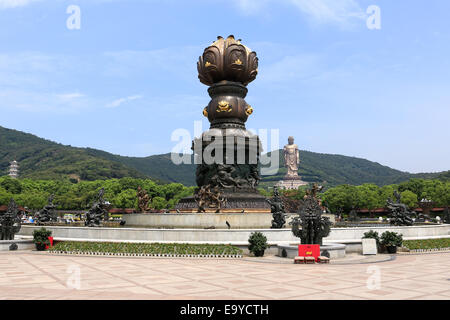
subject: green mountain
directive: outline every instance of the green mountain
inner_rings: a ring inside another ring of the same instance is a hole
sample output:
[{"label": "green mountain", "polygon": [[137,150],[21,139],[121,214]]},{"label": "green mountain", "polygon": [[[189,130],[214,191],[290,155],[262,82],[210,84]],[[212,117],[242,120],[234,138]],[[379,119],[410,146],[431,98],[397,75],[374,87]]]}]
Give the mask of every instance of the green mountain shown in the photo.
[{"label": "green mountain", "polygon": [[[139,171],[147,176],[168,182],[177,182],[189,186],[195,185],[195,174],[196,166],[192,164],[185,164],[175,165],[171,160],[171,155],[170,153],[145,157],[129,157],[111,154],[107,152],[89,148],[86,149],[89,155],[111,161],[117,162]],[[193,156],[191,156],[191,163],[193,163]]]},{"label": "green mountain", "polygon": [[450,181],[450,170],[448,171],[443,172],[438,175],[437,179],[444,181]]},{"label": "green mountain", "polygon": [[[334,186],[342,184],[348,184],[357,185],[365,183],[373,183],[379,186],[398,183],[414,178],[432,179],[438,177],[440,173],[425,173],[413,174],[397,170],[365,159],[340,155],[316,153],[308,151],[300,151],[301,163],[299,167],[299,174],[304,182],[319,182]],[[284,158],[282,150],[278,151],[279,157],[280,169],[277,175],[263,177],[261,183],[264,186],[272,186],[286,175],[286,168],[283,167],[284,162]]]},{"label": "green mountain", "polygon": [[133,168],[128,167],[121,163],[90,155],[86,148],[77,148],[69,146],[65,146],[51,141],[40,138],[31,134],[4,128],[0,126],[0,174],[7,174],[9,166],[9,162],[15,159],[19,162],[20,168],[20,176],[23,177],[39,179],[61,179],[68,178],[78,180],[90,180],[129,177],[142,178],[146,175]]},{"label": "green mountain", "polygon": [[[63,145],[29,134],[18,131],[0,127],[0,174],[7,174],[9,162],[15,159],[20,163],[20,176],[39,179],[65,179],[90,180],[129,177],[141,178],[148,177],[161,182],[177,182],[187,185],[195,185],[195,164],[176,165],[172,163],[170,153],[145,157],[128,157],[112,154],[104,151],[88,148],[79,148]],[[450,172],[434,173],[412,174],[393,169],[364,159],[339,155],[323,154],[306,151],[301,151],[301,163],[299,173],[304,181],[325,183],[329,185],[373,183],[383,185],[402,182],[412,178],[436,178],[449,179]],[[281,168],[277,174],[272,176],[263,176],[261,186],[269,186],[274,184],[282,178],[286,172],[286,168]],[[279,155],[280,167],[284,162],[282,152],[280,150]]]}]

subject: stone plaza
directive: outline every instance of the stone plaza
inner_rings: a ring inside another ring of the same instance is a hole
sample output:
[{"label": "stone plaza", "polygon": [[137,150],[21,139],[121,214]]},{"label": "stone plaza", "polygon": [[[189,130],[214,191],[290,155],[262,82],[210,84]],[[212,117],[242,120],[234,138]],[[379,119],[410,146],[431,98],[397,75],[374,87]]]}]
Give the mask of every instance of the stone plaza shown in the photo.
[{"label": "stone plaza", "polygon": [[140,300],[179,299],[200,300],[267,299],[294,299],[298,300],[315,299],[363,300],[418,299],[433,299],[446,300],[450,299],[450,252],[419,254],[382,255],[366,257],[358,255],[349,255],[345,260],[337,260],[325,265],[293,265],[292,261],[272,256],[261,258],[246,257],[232,260],[220,259],[184,259],[116,257],[66,256],[51,255],[45,252],[18,251],[0,253],[0,299],[5,300],[35,299],[56,300],[79,299],[136,299]]}]

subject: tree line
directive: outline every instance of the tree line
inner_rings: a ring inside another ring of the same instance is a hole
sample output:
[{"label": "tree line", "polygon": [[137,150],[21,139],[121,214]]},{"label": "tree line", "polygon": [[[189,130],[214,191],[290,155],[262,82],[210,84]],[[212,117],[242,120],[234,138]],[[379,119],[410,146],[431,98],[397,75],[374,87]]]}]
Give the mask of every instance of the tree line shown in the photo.
[{"label": "tree line", "polygon": [[194,187],[186,187],[180,183],[163,184],[159,184],[149,179],[128,178],[88,181],[83,181],[76,183],[70,181],[52,180],[15,179],[5,176],[0,178],[0,205],[7,205],[12,197],[18,205],[34,210],[40,209],[47,203],[49,195],[54,193],[54,204],[61,210],[83,210],[89,208],[96,198],[98,192],[101,188],[105,189],[104,199],[110,202],[113,208],[137,208],[137,189],[139,185],[147,192],[150,198],[149,205],[150,208],[159,210],[164,209],[172,209],[178,202],[181,198],[192,195],[194,191]]},{"label": "tree line", "polygon": [[[329,208],[331,212],[335,213],[339,212],[348,213],[353,209],[365,209],[372,210],[385,207],[388,197],[395,201],[394,190],[397,190],[401,195],[401,201],[411,208],[417,208],[421,199],[426,199],[433,202],[435,207],[445,207],[450,206],[450,181],[432,180],[414,178],[399,184],[393,184],[380,187],[374,184],[368,183],[356,186],[345,184],[330,188],[319,194],[323,204]],[[280,190],[283,195],[291,199],[302,200],[309,186],[305,186],[295,190]],[[261,189],[260,192],[265,196],[270,197],[272,193]]]},{"label": "tree line", "polygon": [[[13,179],[4,175],[0,180],[0,205],[7,205],[12,197],[21,206],[34,210],[40,209],[46,204],[50,194],[54,194],[54,202],[59,210],[83,210],[89,208],[95,199],[100,189],[105,188],[105,200],[109,201],[115,208],[137,208],[137,188],[140,186],[147,191],[150,199],[149,207],[153,209],[172,209],[181,198],[192,195],[196,187],[186,187],[179,183],[159,184],[149,179],[128,178],[88,181],[83,181],[76,183],[66,180],[49,180]],[[417,208],[420,200],[425,199],[433,201],[435,207],[445,207],[450,205],[450,181],[418,179],[411,179],[406,182],[380,187],[374,184],[364,184],[357,186],[345,184],[330,188],[319,195],[323,203],[333,212],[341,212],[348,213],[354,208],[373,210],[384,207],[388,198],[394,199],[394,189],[402,195],[402,202],[412,208]],[[281,190],[283,195],[291,199],[302,200],[309,186],[305,186],[295,190]],[[260,188],[260,193],[267,197],[271,197],[272,193]]]},{"label": "tree line", "polygon": [[409,181],[398,184],[389,185],[381,187],[371,184],[365,184],[358,186],[352,186],[344,185],[333,188],[326,191],[322,194],[322,200],[328,206],[332,212],[336,212],[340,210],[344,212],[348,212],[353,208],[373,210],[377,208],[385,208],[388,197],[395,200],[393,193],[396,189],[401,195],[401,202],[412,208],[417,208],[421,200],[425,199],[433,202],[434,207],[445,207],[450,205],[450,182],[445,182],[438,180],[410,179]]}]

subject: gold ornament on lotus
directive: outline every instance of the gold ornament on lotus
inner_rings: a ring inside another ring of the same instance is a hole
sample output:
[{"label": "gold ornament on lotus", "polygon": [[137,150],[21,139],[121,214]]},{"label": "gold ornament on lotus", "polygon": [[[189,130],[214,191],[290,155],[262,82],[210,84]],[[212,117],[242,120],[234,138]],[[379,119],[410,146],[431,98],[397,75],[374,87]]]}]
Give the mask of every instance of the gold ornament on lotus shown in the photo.
[{"label": "gold ornament on lotus", "polygon": [[249,105],[247,105],[245,112],[247,116],[251,115],[253,112],[253,108]]},{"label": "gold ornament on lotus", "polygon": [[227,101],[223,100],[219,102],[216,110],[218,113],[223,112],[231,112],[232,110],[232,108]]},{"label": "gold ornament on lotus", "polygon": [[203,110],[203,115],[206,117],[208,117],[208,111],[206,106]]}]

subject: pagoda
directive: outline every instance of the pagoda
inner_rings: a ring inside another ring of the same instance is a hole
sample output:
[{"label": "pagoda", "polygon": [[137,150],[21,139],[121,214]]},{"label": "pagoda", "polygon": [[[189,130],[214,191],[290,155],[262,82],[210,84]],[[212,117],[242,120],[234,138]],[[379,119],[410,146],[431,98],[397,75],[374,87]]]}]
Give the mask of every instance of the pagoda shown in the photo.
[{"label": "pagoda", "polygon": [[15,160],[11,162],[10,161],[9,176],[12,178],[17,179],[19,176],[19,166],[17,161]]}]

